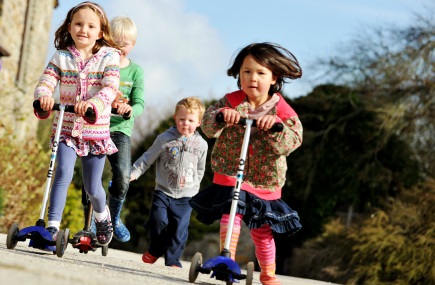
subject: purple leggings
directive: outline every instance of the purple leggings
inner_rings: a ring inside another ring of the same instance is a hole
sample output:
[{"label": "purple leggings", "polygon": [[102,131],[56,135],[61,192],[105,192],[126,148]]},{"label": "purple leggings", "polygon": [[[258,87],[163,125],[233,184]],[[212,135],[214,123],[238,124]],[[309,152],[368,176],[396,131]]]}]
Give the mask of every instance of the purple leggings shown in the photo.
[{"label": "purple leggings", "polygon": [[[75,150],[67,145],[63,142],[60,141],[57,154],[57,166],[51,191],[50,198],[50,204],[48,210],[48,221],[61,221],[62,215],[66,201],[68,188],[72,180],[74,171],[74,167],[77,157]],[[84,187],[95,212],[100,213],[104,212],[106,204],[106,194],[102,184],[102,175],[105,163],[106,154],[96,155],[88,154],[90,155],[81,157],[82,167],[82,176],[84,184]]]}]

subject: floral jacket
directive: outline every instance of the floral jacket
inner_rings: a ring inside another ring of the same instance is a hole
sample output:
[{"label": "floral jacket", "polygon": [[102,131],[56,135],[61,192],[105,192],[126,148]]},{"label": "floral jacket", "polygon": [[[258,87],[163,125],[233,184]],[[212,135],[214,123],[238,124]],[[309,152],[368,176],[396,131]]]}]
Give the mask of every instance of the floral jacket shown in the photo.
[{"label": "floral jacket", "polygon": [[[266,113],[278,116],[277,121],[281,121],[284,127],[282,132],[275,132],[265,131],[252,127],[248,152],[245,164],[242,189],[256,195],[264,200],[273,200],[281,198],[281,190],[285,181],[287,168],[286,157],[301,145],[303,132],[302,125],[296,113],[280,94],[276,93],[279,97],[278,102]],[[204,114],[201,127],[204,133],[210,138],[217,138],[212,152],[211,165],[214,172],[214,183],[229,186],[234,186],[236,181],[236,173],[239,165],[241,148],[244,135],[244,127],[239,125],[228,126],[224,123],[217,123],[215,117],[224,108],[232,108],[238,111],[243,118],[248,116],[250,106],[245,93],[240,90],[235,92],[227,94],[216,103],[208,108]]]}]

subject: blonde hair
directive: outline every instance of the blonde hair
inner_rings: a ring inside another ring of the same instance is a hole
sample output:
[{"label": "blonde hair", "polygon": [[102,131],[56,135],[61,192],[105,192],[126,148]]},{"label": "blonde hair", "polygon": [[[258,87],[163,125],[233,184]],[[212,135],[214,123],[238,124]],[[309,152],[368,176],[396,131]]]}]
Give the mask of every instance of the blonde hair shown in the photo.
[{"label": "blonde hair", "polygon": [[178,110],[182,107],[183,107],[190,113],[194,113],[192,112],[198,111],[199,119],[201,122],[204,112],[205,112],[205,108],[200,99],[196,97],[188,97],[179,101],[176,105],[175,110],[175,114],[177,114]]},{"label": "blonde hair", "polygon": [[137,31],[137,27],[134,21],[133,20],[126,16],[117,16],[110,21],[112,37],[117,41],[124,39],[133,41],[135,43],[136,41],[138,32]]}]

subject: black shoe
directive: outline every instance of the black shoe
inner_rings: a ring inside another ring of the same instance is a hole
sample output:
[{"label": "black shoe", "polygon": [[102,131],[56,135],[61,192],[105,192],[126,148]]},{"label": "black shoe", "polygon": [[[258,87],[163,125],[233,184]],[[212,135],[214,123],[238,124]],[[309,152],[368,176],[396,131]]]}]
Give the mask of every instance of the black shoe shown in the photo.
[{"label": "black shoe", "polygon": [[109,244],[112,239],[113,235],[113,229],[111,219],[110,212],[107,206],[106,205],[107,218],[104,220],[99,222],[95,219],[96,229],[97,243],[100,245],[105,245]]},{"label": "black shoe", "polygon": [[59,230],[55,227],[48,227],[46,228],[48,232],[49,232],[52,237],[52,239],[54,242],[57,238],[58,232]]}]

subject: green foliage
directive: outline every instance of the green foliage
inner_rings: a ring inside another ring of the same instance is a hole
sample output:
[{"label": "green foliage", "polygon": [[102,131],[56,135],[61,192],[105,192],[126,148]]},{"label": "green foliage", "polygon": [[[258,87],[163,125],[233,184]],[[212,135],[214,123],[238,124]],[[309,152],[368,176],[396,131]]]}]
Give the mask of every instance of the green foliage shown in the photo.
[{"label": "green foliage", "polygon": [[15,222],[19,223],[20,228],[34,225],[38,219],[45,186],[45,181],[50,153],[48,149],[45,152],[34,139],[28,139],[25,145],[11,143],[16,139],[13,134],[13,130],[4,129],[5,133],[0,139],[0,149],[2,153],[2,158],[0,161],[0,181],[2,196],[2,202],[3,214],[0,218],[0,230],[4,232]]},{"label": "green foliage", "polygon": [[38,121],[37,139],[40,144],[44,149],[48,148],[50,140],[51,135],[53,130],[52,129],[52,128],[54,116],[53,114],[50,118]]},{"label": "green foliage", "polygon": [[296,110],[304,127],[304,136],[302,146],[288,157],[289,170],[287,174],[287,184],[283,192],[283,199],[298,211],[302,219],[303,229],[297,236],[302,240],[315,236],[321,232],[323,224],[330,218],[335,216],[338,211],[346,211],[350,206],[359,212],[363,212],[380,203],[383,199],[397,194],[401,186],[411,186],[419,181],[419,167],[408,144],[397,135],[385,135],[378,114],[371,106],[368,98],[346,87],[330,85],[323,85],[315,88],[310,94],[290,102],[291,106]]},{"label": "green foliage", "polygon": [[68,189],[68,193],[65,207],[62,218],[61,227],[63,229],[67,228],[70,229],[71,235],[83,229],[84,227],[84,212],[82,204],[82,192],[81,188],[78,188],[72,183]]},{"label": "green foliage", "polygon": [[294,249],[292,257],[289,262],[289,270],[287,274],[298,277],[337,283],[340,284],[350,284],[346,282],[351,276],[350,271],[347,267],[352,257],[352,244],[351,240],[347,238],[348,231],[340,219],[330,219],[324,226],[323,233],[315,238],[306,240],[301,247]]},{"label": "green foliage", "polygon": [[0,217],[4,215],[3,211],[4,205],[3,207],[4,199],[4,193],[3,193],[4,191],[2,187],[0,185]]},{"label": "green foliage", "polygon": [[435,180],[431,179],[402,193],[399,197],[390,200],[383,210],[379,210],[352,232],[349,236],[353,243],[354,254],[350,264],[354,270],[354,279],[357,284],[399,284],[405,285],[420,284],[435,284]]},{"label": "green foliage", "polygon": [[429,180],[416,185],[411,189],[402,191],[398,197],[388,200],[383,206],[383,210],[379,209],[375,212],[360,219],[347,229],[340,220],[335,219],[325,224],[323,233],[316,238],[307,240],[301,248],[295,250],[290,266],[290,275],[342,284],[355,284],[380,285],[395,284],[400,285],[435,284],[435,211],[435,180]]}]

